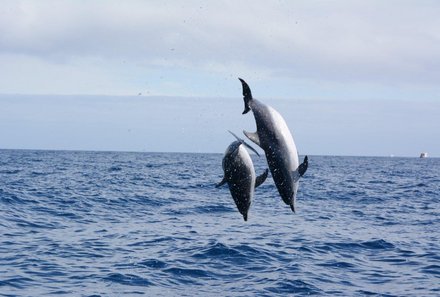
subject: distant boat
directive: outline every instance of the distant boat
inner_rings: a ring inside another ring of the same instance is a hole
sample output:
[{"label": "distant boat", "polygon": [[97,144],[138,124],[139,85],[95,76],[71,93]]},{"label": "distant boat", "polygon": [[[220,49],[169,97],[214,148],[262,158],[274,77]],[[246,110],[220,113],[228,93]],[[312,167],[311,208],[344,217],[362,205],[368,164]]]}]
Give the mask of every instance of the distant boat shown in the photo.
[{"label": "distant boat", "polygon": [[427,158],[428,157],[428,153],[427,152],[423,152],[420,154],[420,158]]}]

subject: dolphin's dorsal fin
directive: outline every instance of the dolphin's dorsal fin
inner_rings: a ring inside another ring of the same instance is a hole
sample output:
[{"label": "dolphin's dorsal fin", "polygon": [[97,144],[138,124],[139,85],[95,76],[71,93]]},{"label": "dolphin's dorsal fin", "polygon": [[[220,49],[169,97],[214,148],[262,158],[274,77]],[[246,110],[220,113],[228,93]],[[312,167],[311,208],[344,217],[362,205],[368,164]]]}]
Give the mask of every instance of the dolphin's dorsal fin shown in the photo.
[{"label": "dolphin's dorsal fin", "polygon": [[308,167],[308,156],[306,155],[302,164],[299,165],[298,170],[299,175],[302,177],[306,171]]},{"label": "dolphin's dorsal fin", "polygon": [[242,85],[243,92],[244,106],[244,110],[242,114],[245,114],[250,111],[249,102],[250,101],[253,99],[251,91],[248,85],[243,79],[239,78],[240,81]]},{"label": "dolphin's dorsal fin", "polygon": [[227,179],[225,175],[222,180],[222,181],[215,185],[217,186],[214,187],[218,188],[225,184],[227,181]]},{"label": "dolphin's dorsal fin", "polygon": [[248,139],[249,139],[257,145],[261,147],[259,137],[257,133],[257,132],[252,133],[252,132],[243,131],[243,132]]},{"label": "dolphin's dorsal fin", "polygon": [[301,177],[303,176],[306,171],[308,167],[308,156],[305,156],[303,163],[299,165],[297,169],[294,171],[292,173],[293,182],[297,182],[300,178]]},{"label": "dolphin's dorsal fin", "polygon": [[248,144],[242,139],[240,138],[235,134],[229,130],[227,131],[232,134],[239,142],[252,151],[258,156],[260,156],[258,152],[252,147]]},{"label": "dolphin's dorsal fin", "polygon": [[266,169],[265,172],[256,178],[255,188],[256,188],[262,184],[266,179],[268,175],[268,169]]}]

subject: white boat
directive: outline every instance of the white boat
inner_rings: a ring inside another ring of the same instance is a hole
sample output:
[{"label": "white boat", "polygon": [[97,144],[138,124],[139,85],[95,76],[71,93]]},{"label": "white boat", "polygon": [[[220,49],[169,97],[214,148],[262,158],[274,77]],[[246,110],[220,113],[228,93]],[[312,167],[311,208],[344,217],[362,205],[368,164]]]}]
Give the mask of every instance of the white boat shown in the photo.
[{"label": "white boat", "polygon": [[420,154],[420,158],[427,158],[428,157],[428,153],[427,152],[423,152]]}]

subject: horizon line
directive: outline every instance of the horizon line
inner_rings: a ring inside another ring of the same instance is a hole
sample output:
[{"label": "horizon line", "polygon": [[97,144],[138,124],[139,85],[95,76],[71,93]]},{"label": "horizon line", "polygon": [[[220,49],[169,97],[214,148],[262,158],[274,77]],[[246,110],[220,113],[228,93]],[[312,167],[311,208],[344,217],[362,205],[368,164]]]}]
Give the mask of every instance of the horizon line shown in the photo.
[{"label": "horizon line", "polygon": [[[0,151],[15,151],[13,150],[22,151],[37,151],[60,152],[81,152],[114,153],[134,153],[167,154],[219,154],[223,155],[225,152],[205,152],[183,151],[154,151],[132,150],[110,150],[112,149],[104,150],[82,149],[59,149],[25,148],[0,148]],[[377,158],[420,158],[420,156],[398,155],[346,155],[324,154],[299,154],[299,156],[304,156],[331,157],[361,157],[370,158],[368,157]],[[430,156],[428,152],[428,158],[440,158],[440,157],[436,156]]]},{"label": "horizon line", "polygon": [[[63,97],[111,97],[115,98],[119,97],[121,98],[125,97],[140,98],[168,98],[197,99],[220,99],[235,100],[242,97],[241,93],[236,96],[223,96],[201,95],[193,94],[195,95],[180,95],[158,94],[143,94],[143,92],[126,94],[110,94],[78,93],[67,94],[59,93],[4,93],[0,92],[0,96],[43,96],[54,97],[58,96]],[[257,98],[264,99],[283,100],[306,101],[316,101],[329,102],[342,101],[340,102],[349,101],[357,102],[366,101],[405,101],[405,102],[417,100],[418,101],[436,101],[436,99],[424,98],[411,99],[407,98],[394,98],[390,97],[382,98],[351,98],[343,97],[345,98],[306,97],[302,97],[266,96],[262,96]]]}]

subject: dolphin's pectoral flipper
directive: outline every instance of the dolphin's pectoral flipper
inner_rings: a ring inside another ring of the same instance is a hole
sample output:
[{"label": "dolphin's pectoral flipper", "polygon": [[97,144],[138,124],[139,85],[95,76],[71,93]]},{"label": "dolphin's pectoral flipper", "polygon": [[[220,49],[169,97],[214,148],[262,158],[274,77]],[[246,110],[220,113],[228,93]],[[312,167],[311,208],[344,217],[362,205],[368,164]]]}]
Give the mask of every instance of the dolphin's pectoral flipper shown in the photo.
[{"label": "dolphin's pectoral flipper", "polygon": [[256,188],[262,184],[266,179],[268,175],[268,169],[266,169],[265,172],[256,178],[255,188]]},{"label": "dolphin's pectoral flipper", "polygon": [[300,176],[302,177],[306,171],[308,167],[308,156],[306,155],[302,164],[299,165],[298,170]]},{"label": "dolphin's pectoral flipper", "polygon": [[225,184],[227,181],[227,179],[225,175],[222,180],[222,181],[215,185],[217,186],[214,187],[218,188]]},{"label": "dolphin's pectoral flipper", "polygon": [[296,183],[300,178],[301,177],[298,171],[298,169],[294,171],[293,170],[292,175],[293,183]]},{"label": "dolphin's pectoral flipper", "polygon": [[304,160],[302,164],[300,164],[296,170],[292,172],[292,176],[293,182],[297,182],[300,178],[301,177],[303,176],[306,171],[308,167],[308,156],[305,156]]},{"label": "dolphin's pectoral flipper", "polygon": [[245,114],[250,111],[249,102],[249,101],[253,99],[251,91],[248,85],[243,79],[239,78],[239,79],[242,84],[243,93],[244,105],[244,110],[242,114]]},{"label": "dolphin's pectoral flipper", "polygon": [[258,132],[253,133],[251,132],[243,131],[243,132],[246,136],[249,139],[257,145],[261,147],[259,137],[257,133]]}]

